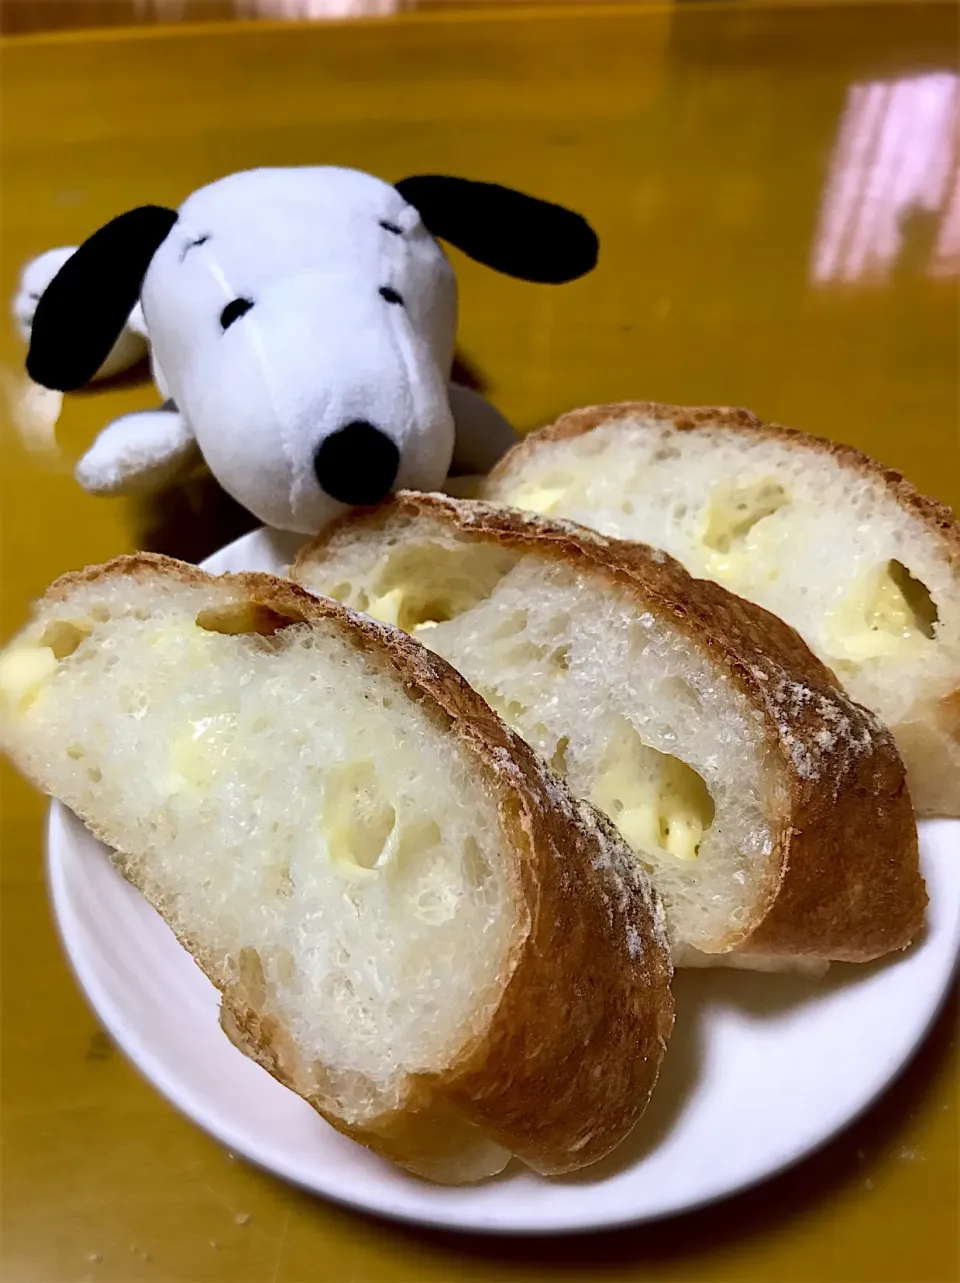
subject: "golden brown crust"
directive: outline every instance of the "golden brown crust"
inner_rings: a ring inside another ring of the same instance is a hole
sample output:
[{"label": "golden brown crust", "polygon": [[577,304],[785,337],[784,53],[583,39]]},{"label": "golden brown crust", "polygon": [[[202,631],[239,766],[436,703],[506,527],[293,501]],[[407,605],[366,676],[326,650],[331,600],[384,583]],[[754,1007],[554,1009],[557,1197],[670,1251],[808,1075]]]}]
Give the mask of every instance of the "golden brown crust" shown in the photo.
[{"label": "golden brown crust", "polygon": [[785,785],[785,809],[777,819],[777,847],[771,859],[770,877],[751,921],[719,943],[718,948],[864,962],[908,945],[922,927],[927,898],[919,867],[917,831],[902,764],[891,734],[869,713],[849,699],[828,669],[813,655],[795,631],[769,612],[710,581],[694,579],[675,559],[644,545],[613,540],[583,528],[481,503],[405,491],[377,510],[348,515],[302,550],[291,572],[321,561],[342,530],[361,525],[377,530],[392,519],[430,518],[462,533],[529,555],[555,559],[628,595],[637,610],[669,617],[688,642],[722,670],[764,719],[766,743],[779,760]]},{"label": "golden brown crust", "polygon": [[841,466],[873,481],[881,483],[891,496],[907,513],[920,519],[943,543],[943,551],[950,565],[960,568],[960,525],[951,509],[934,498],[925,495],[899,473],[883,465],[855,447],[779,425],[765,422],[746,409],[731,407],[689,407],[639,401],[586,407],[567,413],[551,424],[528,434],[495,465],[480,492],[480,498],[495,498],[499,485],[543,443],[571,439],[618,420],[643,416],[656,422],[665,422],[681,433],[719,427],[779,441],[788,445],[828,455]]},{"label": "golden brown crust", "polygon": [[[69,599],[75,588],[127,576],[212,589],[276,630],[277,615],[312,626],[329,625],[378,665],[389,667],[409,697],[458,739],[495,795],[511,849],[521,913],[501,1000],[490,1020],[442,1073],[413,1079],[400,1109],[358,1129],[320,1102],[316,1067],[300,1063],[293,1040],[264,1007],[257,959],[239,958],[230,977],[193,942],[182,941],[223,994],[222,1024],[233,1041],[275,1077],[308,1099],[339,1129],[415,1170],[431,1168],[439,1135],[476,1125],[539,1172],[556,1173],[577,1169],[604,1156],[622,1140],[639,1117],[654,1086],[673,1017],[671,971],[659,908],[636,874],[627,848],[601,817],[572,798],[519,737],[513,734],[450,666],[404,634],[309,593],[292,582],[257,573],[211,576],[195,567],[153,554],[137,554],[62,577],[52,585],[38,609]],[[120,855],[120,870],[158,907],[156,896]]]}]

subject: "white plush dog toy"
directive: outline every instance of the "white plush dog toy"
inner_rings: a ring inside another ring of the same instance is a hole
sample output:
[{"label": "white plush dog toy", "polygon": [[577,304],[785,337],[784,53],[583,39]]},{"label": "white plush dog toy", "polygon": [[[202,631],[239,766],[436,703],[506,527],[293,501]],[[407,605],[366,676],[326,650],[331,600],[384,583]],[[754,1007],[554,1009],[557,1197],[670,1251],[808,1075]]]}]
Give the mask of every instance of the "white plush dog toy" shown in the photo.
[{"label": "white plush dog toy", "polygon": [[151,205],[134,209],[106,224],[66,259],[35,305],[26,370],[38,384],[63,391],[80,388],[100,372],[126,328],[136,330],[139,301],[164,408],[121,418],[106,428],[77,467],[81,485],[99,494],[156,488],[198,460],[198,450],[221,486],[267,525],[312,534],[350,506],[376,503],[395,488],[438,489],[451,471],[485,472],[516,437],[489,402],[449,382],[456,329],[456,282],[436,238],[443,238],[486,266],[522,279],[555,285],[591,271],[597,259],[597,237],[579,214],[503,187],[435,174],[409,178],[393,186],[364,173],[325,166],[238,172],[193,193],[177,211]]}]

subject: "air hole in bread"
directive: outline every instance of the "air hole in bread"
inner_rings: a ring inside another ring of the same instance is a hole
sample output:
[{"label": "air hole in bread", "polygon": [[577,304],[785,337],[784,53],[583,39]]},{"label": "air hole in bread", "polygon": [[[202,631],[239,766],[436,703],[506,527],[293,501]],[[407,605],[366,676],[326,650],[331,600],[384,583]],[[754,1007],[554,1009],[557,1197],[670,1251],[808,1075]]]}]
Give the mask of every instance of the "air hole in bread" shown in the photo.
[{"label": "air hole in bread", "polygon": [[396,824],[396,813],[394,807],[381,791],[376,769],[372,761],[363,760],[339,764],[328,771],[324,784],[324,801],[322,811],[322,824],[331,861],[338,870],[349,876],[355,874],[373,874]]},{"label": "air hole in bread", "polygon": [[684,761],[646,745],[631,725],[619,718],[595,774],[592,801],[615,821],[624,838],[635,851],[659,856],[665,854],[683,860],[696,859],[702,838],[713,822],[716,807],[703,778]]},{"label": "air hole in bread", "polygon": [[275,951],[275,955],[273,960],[275,973],[280,982],[286,984],[291,983],[296,975],[296,961],[290,950],[278,947]]},{"label": "air hole in bread", "polygon": [[708,508],[706,528],[701,540],[707,547],[721,554],[731,553],[739,543],[743,542],[758,523],[771,516],[789,503],[787,492],[777,480],[767,478],[739,487],[721,486],[715,488]]},{"label": "air hole in bread", "polygon": [[294,889],[290,869],[290,859],[286,858],[278,863],[266,866],[263,873],[262,884],[263,893],[266,898],[280,899],[289,897]]},{"label": "air hole in bread", "polygon": [[691,709],[698,707],[702,702],[700,694],[690,682],[678,676],[666,677],[662,684],[662,694],[672,701],[679,702]]},{"label": "air hole in bread", "polygon": [[561,736],[550,759],[551,768],[562,777],[565,778],[568,770],[567,761],[567,752],[569,745],[569,736]]},{"label": "air hole in bread", "polygon": [[912,574],[905,565],[896,560],[890,560],[887,569],[889,576],[900,592],[913,617],[913,627],[929,640],[935,637],[935,627],[939,619],[939,611],[926,585]]},{"label": "air hole in bread", "polygon": [[200,611],[195,620],[197,626],[205,631],[226,635],[257,635],[263,637],[271,637],[281,630],[304,622],[304,615],[294,612],[281,612],[256,602],[247,601],[209,608]]},{"label": "air hole in bread", "polygon": [[409,633],[454,619],[490,596],[499,582],[515,563],[518,555],[502,549],[456,541],[452,545],[426,540],[399,544],[390,549],[379,565],[368,592],[356,589],[340,599],[357,609],[363,610],[379,621],[397,626]]},{"label": "air hole in bread", "polygon": [[934,639],[940,613],[927,587],[899,561],[891,560],[860,576],[836,605],[825,613],[824,647],[845,676],[858,671],[862,665],[900,654],[921,653],[927,641]]},{"label": "air hole in bread", "polygon": [[505,614],[501,622],[494,626],[490,633],[491,640],[502,640],[522,633],[527,627],[529,619],[528,611],[522,610],[515,610]]},{"label": "air hole in bread", "polygon": [[524,717],[528,710],[522,702],[505,698],[498,689],[481,685],[474,681],[473,685],[485,701],[507,725],[515,726],[518,721]]},{"label": "air hole in bread", "polygon": [[547,651],[546,646],[526,640],[522,640],[504,649],[503,654],[504,663],[511,665],[520,665],[530,663],[541,664],[546,657]]},{"label": "air hole in bread", "polygon": [[39,644],[50,649],[57,660],[62,660],[73,654],[90,634],[92,630],[90,625],[84,623],[66,620],[56,620],[47,625],[40,639]]},{"label": "air hole in bread", "polygon": [[353,878],[362,882],[384,873],[388,878],[392,893],[405,913],[432,927],[450,921],[456,913],[466,891],[470,896],[487,894],[493,872],[475,839],[468,835],[462,842],[459,874],[451,875],[451,851],[445,850],[442,830],[435,820],[426,815],[408,812],[396,820],[376,868]]},{"label": "air hole in bread", "polygon": [[150,700],[145,689],[137,685],[125,684],[118,687],[117,700],[119,711],[125,716],[140,720],[146,716],[150,708]]}]

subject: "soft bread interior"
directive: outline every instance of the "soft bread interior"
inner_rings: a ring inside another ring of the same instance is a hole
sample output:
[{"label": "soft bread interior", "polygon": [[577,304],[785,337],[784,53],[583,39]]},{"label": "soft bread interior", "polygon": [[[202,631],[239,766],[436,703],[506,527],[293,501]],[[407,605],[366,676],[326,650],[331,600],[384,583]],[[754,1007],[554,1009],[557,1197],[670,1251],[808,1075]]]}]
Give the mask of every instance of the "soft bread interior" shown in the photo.
[{"label": "soft bread interior", "polygon": [[607,812],[651,875],[664,902],[673,948],[719,951],[745,929],[757,902],[774,846],[773,825],[782,811],[781,778],[765,747],[762,724],[744,696],[663,617],[641,611],[614,588],[555,559],[509,550],[424,517],[343,526],[318,559],[301,562],[296,573],[303,584],[404,628],[449,660],[502,716],[567,779],[573,791]]},{"label": "soft bread interior", "polygon": [[783,440],[718,424],[685,431],[638,408],[577,437],[539,440],[519,449],[484,490],[484,497],[553,518],[568,518],[618,538],[644,542],[668,551],[697,576],[711,578],[787,620],[843,682],[852,697],[897,730],[919,809],[956,790],[960,771],[959,723],[943,735],[941,752],[952,759],[953,788],[939,782],[937,762],[917,756],[915,720],[948,718],[943,704],[960,686],[960,576],[929,526],[900,503],[881,479],[795,437]]},{"label": "soft bread interior", "polygon": [[[399,1105],[408,1076],[441,1070],[487,1024],[508,977],[510,944],[521,930],[496,798],[453,737],[406,694],[398,681],[334,630],[241,602],[224,604],[222,589],[109,578],[74,589],[62,603],[47,606],[4,658],[0,681],[7,735],[17,739],[19,760],[80,814],[99,818],[100,834],[127,854],[125,871],[146,893],[219,986],[238,989],[291,1040],[305,1077],[296,1087],[349,1123],[361,1124]],[[506,1152],[490,1143],[473,1154],[473,1176],[503,1167]]]}]

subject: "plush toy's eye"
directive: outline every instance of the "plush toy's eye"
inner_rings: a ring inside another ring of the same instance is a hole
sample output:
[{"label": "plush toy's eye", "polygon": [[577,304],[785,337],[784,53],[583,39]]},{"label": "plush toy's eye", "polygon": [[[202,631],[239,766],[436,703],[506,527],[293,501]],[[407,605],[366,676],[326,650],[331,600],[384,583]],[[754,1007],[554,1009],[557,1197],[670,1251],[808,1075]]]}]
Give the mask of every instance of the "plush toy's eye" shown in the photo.
[{"label": "plush toy's eye", "polygon": [[246,298],[239,297],[232,300],[225,306],[220,315],[220,324],[224,331],[253,307],[253,301]]},{"label": "plush toy's eye", "polygon": [[387,220],[380,220],[379,225],[385,230],[395,235],[402,235],[403,228],[392,222]]},{"label": "plush toy's eye", "polygon": [[379,292],[381,297],[390,304],[403,305],[404,301],[401,295],[395,290],[390,287],[386,286],[380,288]]}]

